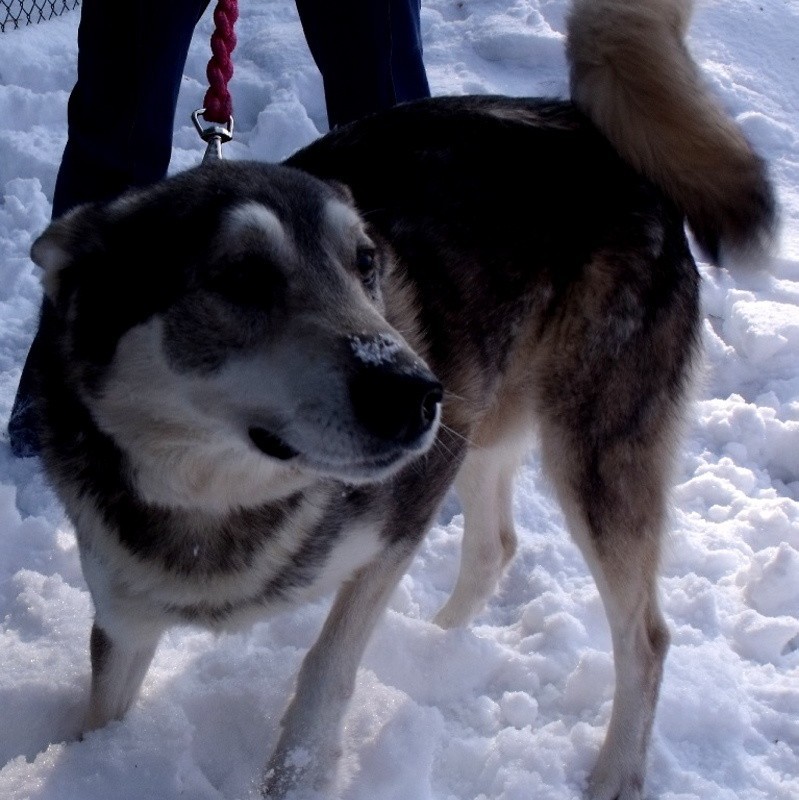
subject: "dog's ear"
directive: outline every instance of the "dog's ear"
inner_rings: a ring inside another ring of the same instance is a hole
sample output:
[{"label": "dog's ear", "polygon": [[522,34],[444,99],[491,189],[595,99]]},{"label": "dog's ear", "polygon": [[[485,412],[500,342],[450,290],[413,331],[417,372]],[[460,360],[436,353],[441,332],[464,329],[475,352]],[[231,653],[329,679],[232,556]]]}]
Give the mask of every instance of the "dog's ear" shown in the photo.
[{"label": "dog's ear", "polygon": [[43,271],[41,279],[45,294],[53,304],[57,306],[62,284],[62,276],[66,268],[97,246],[97,238],[94,233],[96,213],[92,205],[82,205],[70,210],[64,215],[51,223],[48,227],[33,243],[30,253],[32,259]]}]

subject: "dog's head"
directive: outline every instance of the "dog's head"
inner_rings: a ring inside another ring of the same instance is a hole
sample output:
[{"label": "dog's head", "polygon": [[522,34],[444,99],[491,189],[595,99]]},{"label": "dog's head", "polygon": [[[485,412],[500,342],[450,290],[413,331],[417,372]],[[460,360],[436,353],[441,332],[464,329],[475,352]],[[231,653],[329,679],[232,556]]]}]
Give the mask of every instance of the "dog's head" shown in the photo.
[{"label": "dog's head", "polygon": [[265,484],[293,485],[296,476],[329,476],[349,482],[370,482],[388,477],[432,444],[440,414],[441,386],[418,355],[385,319],[381,287],[392,265],[390,251],[371,235],[345,189],[280,166],[221,162],[192,170],[107,204],[80,207],[51,225],[32,247],[32,258],[43,268],[45,293],[54,307],[62,344],[61,351],[77,391],[98,425],[125,452],[140,491],[153,502],[222,508],[259,502],[275,488]]}]

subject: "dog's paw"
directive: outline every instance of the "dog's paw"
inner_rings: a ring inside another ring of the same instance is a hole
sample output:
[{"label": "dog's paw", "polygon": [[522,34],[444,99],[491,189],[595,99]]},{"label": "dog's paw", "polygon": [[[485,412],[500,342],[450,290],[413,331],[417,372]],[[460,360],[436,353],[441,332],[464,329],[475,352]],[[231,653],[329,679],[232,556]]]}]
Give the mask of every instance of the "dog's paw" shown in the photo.
[{"label": "dog's paw", "polygon": [[460,596],[455,592],[433,618],[433,623],[445,630],[467,626],[484,605],[484,599],[466,598]]},{"label": "dog's paw", "polygon": [[265,800],[333,800],[329,793],[297,785],[294,779],[290,776],[280,776],[267,773],[261,786],[259,796]]},{"label": "dog's paw", "polygon": [[286,750],[280,749],[274,753],[264,773],[260,787],[260,795],[268,800],[330,800],[330,795],[325,793],[331,774],[334,770],[339,753],[338,748],[328,748],[326,753],[313,753],[301,746]]},{"label": "dog's paw", "polygon": [[441,628],[446,630],[463,626],[469,622],[468,616],[459,613],[455,610],[449,608],[449,604],[446,604],[433,618],[433,623]]},{"label": "dog's paw", "polygon": [[261,795],[269,800],[288,800],[293,797],[298,797],[306,773],[304,759],[299,756],[295,759],[274,759],[270,762],[270,766],[265,770],[260,788]]},{"label": "dog's paw", "polygon": [[588,800],[642,800],[644,777],[636,771],[627,772],[612,768],[605,768],[599,763],[589,779],[587,793]]}]

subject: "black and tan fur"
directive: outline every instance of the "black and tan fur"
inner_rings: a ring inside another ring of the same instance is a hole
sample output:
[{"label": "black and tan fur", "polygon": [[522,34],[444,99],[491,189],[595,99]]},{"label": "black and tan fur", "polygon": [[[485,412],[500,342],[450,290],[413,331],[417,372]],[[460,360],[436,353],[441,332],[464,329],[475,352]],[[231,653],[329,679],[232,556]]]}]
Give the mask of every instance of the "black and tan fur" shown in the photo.
[{"label": "black and tan fur", "polygon": [[[305,659],[261,787],[265,795],[282,798],[292,787],[323,788],[335,764],[340,727],[367,639],[450,487],[456,485],[466,514],[462,564],[456,587],[435,620],[445,628],[465,623],[486,601],[517,546],[511,511],[513,476],[535,434],[575,539],[595,576],[611,627],[616,670],[614,713],[589,789],[595,800],[640,799],[650,733],[669,635],[658,607],[656,579],[671,464],[697,344],[699,278],[684,231],[686,213],[703,246],[714,253],[760,242],[772,223],[773,205],[763,165],[736,130],[706,98],[680,39],[685,3],[656,0],[634,4],[580,0],[570,20],[574,97],[610,140],[571,102],[497,97],[440,98],[401,106],[329,134],[279,165],[225,162],[205,165],[108,204],[82,207],[53,224],[33,246],[49,298],[42,322],[41,408],[46,468],[74,523],[96,614],[91,640],[93,678],[87,728],[121,716],[132,705],[163,630],[181,622],[225,629],[337,589],[325,628]],[[638,126],[647,102],[629,103],[630,74],[639,99],[656,83],[667,109]],[[730,134],[684,160],[680,136],[700,137],[720,126]],[[658,69],[661,57],[683,67]],[[746,165],[730,175],[721,163]]]}]

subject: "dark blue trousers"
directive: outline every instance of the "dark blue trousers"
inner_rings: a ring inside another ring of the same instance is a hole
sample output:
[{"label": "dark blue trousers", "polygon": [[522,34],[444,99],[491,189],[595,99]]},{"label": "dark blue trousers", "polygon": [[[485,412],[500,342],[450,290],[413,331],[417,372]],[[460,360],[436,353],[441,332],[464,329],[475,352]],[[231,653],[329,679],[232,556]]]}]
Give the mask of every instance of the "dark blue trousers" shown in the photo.
[{"label": "dark blue trousers", "polygon": [[[110,199],[131,188],[147,185],[165,177],[169,165],[177,99],[188,50],[196,24],[208,6],[210,0],[82,0],[78,42],[78,76],[68,104],[68,138],[57,177],[53,201],[53,218],[81,203]],[[296,0],[305,36],[323,79],[330,127],[344,124],[365,114],[430,94],[422,57],[420,25],[420,0]],[[32,398],[36,395],[36,370],[30,367],[37,357],[38,339],[34,339],[20,382],[8,426],[12,450],[18,457],[38,454],[39,442]]]},{"label": "dark blue trousers", "polygon": [[351,121],[371,112],[391,107],[397,103],[429,96],[430,92],[423,62],[420,26],[420,0],[295,0],[309,48],[323,77],[329,124],[331,128]]},{"label": "dark blue trousers", "polygon": [[175,110],[185,62],[194,29],[210,0],[127,0],[121,3],[102,0],[83,0],[78,35],[78,78],[70,96],[68,107],[68,138],[56,182],[53,201],[53,217],[57,217],[77,204],[113,198],[129,188],[150,184],[166,176],[171,154]]}]

